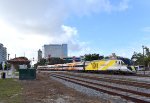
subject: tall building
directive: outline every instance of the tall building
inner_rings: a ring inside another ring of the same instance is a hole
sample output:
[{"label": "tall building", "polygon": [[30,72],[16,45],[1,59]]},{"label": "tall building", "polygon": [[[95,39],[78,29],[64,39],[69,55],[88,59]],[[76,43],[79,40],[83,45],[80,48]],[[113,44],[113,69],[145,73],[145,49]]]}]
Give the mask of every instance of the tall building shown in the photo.
[{"label": "tall building", "polygon": [[38,60],[39,62],[42,58],[42,52],[39,48],[38,53]]},{"label": "tall building", "polygon": [[50,45],[45,45],[43,46],[43,50],[44,58],[48,58],[49,56],[52,57],[60,57],[61,58],[69,56],[68,55],[68,49],[67,44],[48,44]]},{"label": "tall building", "polygon": [[4,61],[6,61],[7,57],[7,48],[3,46],[4,45],[0,43],[0,63]]}]

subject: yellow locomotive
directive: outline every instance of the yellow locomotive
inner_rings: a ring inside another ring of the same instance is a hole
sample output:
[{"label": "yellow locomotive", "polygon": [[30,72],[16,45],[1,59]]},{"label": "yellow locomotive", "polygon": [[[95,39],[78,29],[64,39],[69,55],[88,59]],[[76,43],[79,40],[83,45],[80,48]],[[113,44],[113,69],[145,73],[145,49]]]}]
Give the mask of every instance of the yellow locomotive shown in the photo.
[{"label": "yellow locomotive", "polygon": [[134,67],[135,66],[129,66],[125,64],[122,60],[116,59],[109,59],[105,60],[106,59],[102,60],[98,60],[90,61],[81,62],[77,62],[62,64],[49,65],[45,66],[38,66],[38,68],[36,69],[41,70],[67,70],[71,71],[71,70],[75,71],[73,70],[82,71],[93,71],[106,72],[110,71],[115,72],[120,72],[131,73],[135,73],[136,71]]}]

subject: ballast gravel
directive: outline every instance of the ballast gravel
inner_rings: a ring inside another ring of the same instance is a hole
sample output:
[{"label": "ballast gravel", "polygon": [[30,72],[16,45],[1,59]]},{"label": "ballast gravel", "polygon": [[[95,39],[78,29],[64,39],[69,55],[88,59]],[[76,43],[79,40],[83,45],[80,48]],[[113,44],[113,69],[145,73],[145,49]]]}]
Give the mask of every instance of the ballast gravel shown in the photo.
[{"label": "ballast gravel", "polygon": [[118,96],[115,96],[111,95],[101,92],[97,91],[93,89],[88,88],[80,85],[69,82],[61,79],[56,78],[51,76],[50,78],[52,78],[54,80],[61,82],[61,83],[66,85],[67,87],[75,89],[75,90],[85,94],[89,96],[94,96],[99,98],[103,101],[106,101],[103,103],[134,103],[132,101],[128,101]]},{"label": "ballast gravel", "polygon": [[108,101],[104,101],[98,98],[99,97],[89,96],[83,93],[79,92],[74,89],[67,86],[66,86],[60,82],[50,78],[49,75],[51,74],[47,73],[44,73],[40,72],[42,73],[37,73],[37,79],[35,80],[24,80],[20,81],[21,85],[23,85],[23,90],[22,97],[23,101],[20,103],[111,103]]},{"label": "ballast gravel", "polygon": [[144,93],[150,94],[150,89],[138,87],[126,85],[114,83],[101,81],[99,80],[100,81],[92,79],[87,79],[79,77],[73,76],[69,76],[62,74],[61,75],[68,77],[70,77],[75,79],[86,80],[84,81],[88,80],[90,82],[97,83],[110,86],[114,87],[123,88],[124,89],[136,91]]}]

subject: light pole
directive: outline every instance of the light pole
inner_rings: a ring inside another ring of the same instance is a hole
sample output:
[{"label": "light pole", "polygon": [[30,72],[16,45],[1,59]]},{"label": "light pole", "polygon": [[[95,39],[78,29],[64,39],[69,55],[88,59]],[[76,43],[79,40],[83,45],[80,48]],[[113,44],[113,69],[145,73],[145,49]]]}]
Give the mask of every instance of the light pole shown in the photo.
[{"label": "light pole", "polygon": [[145,74],[145,66],[144,55],[144,49],[145,49],[147,48],[143,45],[142,44],[143,52],[143,60],[144,72],[144,76]]},{"label": "light pole", "polygon": [[142,44],[143,52],[143,59],[144,57],[144,48],[145,48]]}]

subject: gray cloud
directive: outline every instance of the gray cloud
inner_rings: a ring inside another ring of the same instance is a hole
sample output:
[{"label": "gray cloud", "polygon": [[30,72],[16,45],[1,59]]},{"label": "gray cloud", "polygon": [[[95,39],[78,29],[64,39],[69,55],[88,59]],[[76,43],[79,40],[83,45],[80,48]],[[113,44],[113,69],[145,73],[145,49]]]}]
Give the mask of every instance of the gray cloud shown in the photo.
[{"label": "gray cloud", "polygon": [[111,4],[110,0],[2,0],[0,2],[0,13],[2,18],[6,19],[20,30],[26,32],[33,32],[38,34],[42,34],[50,35],[57,34],[59,35],[61,31],[61,26],[62,26],[64,22],[70,14],[73,14],[81,16],[88,15],[92,13],[96,13],[104,11],[105,12],[110,12],[114,10],[124,10],[128,8],[128,1],[130,0],[119,0],[118,5],[116,6]]},{"label": "gray cloud", "polygon": [[123,11],[127,9],[128,7],[128,1],[130,0],[119,0],[117,4],[118,5],[113,5],[110,0],[0,0],[0,19],[2,19],[6,21],[20,32],[20,36],[22,34],[30,35],[34,34],[39,35],[46,35],[49,39],[49,43],[69,43],[70,45],[70,50],[75,51],[79,51],[88,48],[85,44],[87,43],[83,42],[82,42],[78,40],[79,35],[77,29],[77,28],[72,27],[68,26],[64,26],[64,22],[70,15],[85,16],[89,15],[93,13],[105,12],[108,13],[114,11]]}]

